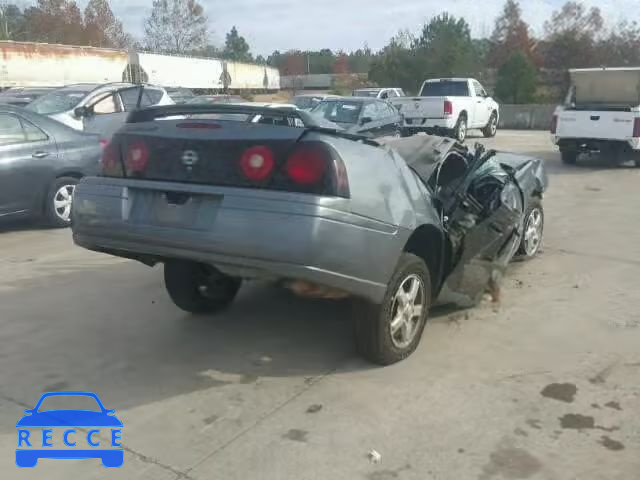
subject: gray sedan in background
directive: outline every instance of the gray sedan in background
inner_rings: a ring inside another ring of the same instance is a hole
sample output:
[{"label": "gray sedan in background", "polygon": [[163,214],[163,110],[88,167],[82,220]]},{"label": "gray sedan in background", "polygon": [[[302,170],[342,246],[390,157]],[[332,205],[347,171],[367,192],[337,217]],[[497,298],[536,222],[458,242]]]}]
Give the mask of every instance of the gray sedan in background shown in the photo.
[{"label": "gray sedan in background", "polygon": [[60,227],[69,226],[73,191],[80,178],[97,172],[102,149],[99,136],[77,131],[49,118],[21,108],[7,105],[0,105],[0,220],[24,217],[42,218],[50,225]]}]

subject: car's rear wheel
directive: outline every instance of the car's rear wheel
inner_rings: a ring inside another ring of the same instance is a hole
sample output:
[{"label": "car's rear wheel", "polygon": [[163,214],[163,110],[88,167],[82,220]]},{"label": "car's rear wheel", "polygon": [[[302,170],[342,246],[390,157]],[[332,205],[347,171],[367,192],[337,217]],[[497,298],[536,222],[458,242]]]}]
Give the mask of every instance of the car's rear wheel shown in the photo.
[{"label": "car's rear wheel", "polygon": [[498,120],[496,112],[493,112],[491,115],[489,120],[486,126],[482,130],[483,136],[487,138],[495,137],[497,130],[498,124]]},{"label": "car's rear wheel", "polygon": [[561,158],[563,163],[569,165],[575,165],[577,162],[578,155],[578,151],[576,150],[572,150],[566,149],[568,150],[561,150]]},{"label": "car's rear wheel", "polygon": [[467,131],[467,119],[463,114],[458,120],[454,128],[453,135],[456,140],[461,143],[466,139]]},{"label": "car's rear wheel", "polygon": [[354,302],[354,318],[357,350],[360,355],[371,362],[382,365],[387,365],[400,361],[413,353],[419,344],[426,321],[431,299],[431,283],[428,267],[422,259],[410,253],[403,253],[388,286],[382,304],[378,305],[359,299]]},{"label": "car's rear wheel", "polygon": [[60,228],[69,226],[71,222],[71,211],[72,207],[73,193],[78,182],[78,179],[71,177],[59,177],[53,182],[48,190],[45,202],[45,219],[49,225]]},{"label": "car's rear wheel", "polygon": [[537,197],[532,197],[525,213],[524,231],[518,253],[524,259],[529,259],[535,257],[540,251],[542,244],[544,229],[544,211],[542,205],[541,199]]},{"label": "car's rear wheel", "polygon": [[197,314],[218,312],[228,307],[235,297],[241,285],[241,279],[228,276],[222,273],[212,266],[188,261],[173,260],[165,262],[164,273],[165,287],[174,304],[184,311]]}]

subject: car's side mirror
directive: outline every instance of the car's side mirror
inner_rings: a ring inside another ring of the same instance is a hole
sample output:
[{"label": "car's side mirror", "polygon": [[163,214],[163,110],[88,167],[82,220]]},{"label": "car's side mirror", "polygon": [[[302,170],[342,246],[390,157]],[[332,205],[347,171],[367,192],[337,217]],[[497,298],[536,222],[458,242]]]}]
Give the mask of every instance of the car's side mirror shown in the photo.
[{"label": "car's side mirror", "polygon": [[81,107],[76,107],[74,110],[74,116],[77,118],[82,118],[90,116],[93,110],[89,107],[83,106]]},{"label": "car's side mirror", "polygon": [[361,125],[365,125],[365,124],[373,122],[371,117],[363,117],[362,119],[361,117],[360,123]]}]

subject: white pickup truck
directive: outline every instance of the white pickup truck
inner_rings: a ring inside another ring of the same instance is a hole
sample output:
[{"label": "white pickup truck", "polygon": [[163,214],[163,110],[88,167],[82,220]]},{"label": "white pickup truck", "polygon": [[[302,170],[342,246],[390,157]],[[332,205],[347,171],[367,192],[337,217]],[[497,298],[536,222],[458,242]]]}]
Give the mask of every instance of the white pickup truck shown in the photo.
[{"label": "white pickup truck", "polygon": [[640,166],[640,68],[606,68],[574,69],[570,70],[571,86],[564,105],[557,107],[551,120],[551,130],[552,140],[559,148],[564,164],[575,164],[580,154],[598,151],[604,160],[617,164],[631,160],[635,161],[636,166]]},{"label": "white pickup truck", "polygon": [[401,97],[388,99],[398,109],[404,118],[402,133],[407,136],[420,132],[453,137],[462,142],[466,137],[467,129],[481,129],[484,137],[492,137],[496,134],[499,118],[499,106],[487,93],[478,81],[470,78],[427,79],[423,84],[418,97]]}]

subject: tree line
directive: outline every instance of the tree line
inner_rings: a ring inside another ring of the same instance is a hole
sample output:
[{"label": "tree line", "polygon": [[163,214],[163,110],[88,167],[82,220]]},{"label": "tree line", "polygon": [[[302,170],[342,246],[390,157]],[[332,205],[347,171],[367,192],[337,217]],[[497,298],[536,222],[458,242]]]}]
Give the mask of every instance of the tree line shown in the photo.
[{"label": "tree line", "polygon": [[116,18],[107,0],[90,0],[83,12],[74,0],[37,0],[35,5],[22,9],[15,4],[0,4],[0,40],[24,41],[100,47],[105,48],[129,48],[164,53],[221,57],[229,60],[267,62],[263,57],[254,58],[246,41],[239,33],[235,26],[227,33],[224,46],[218,48],[211,43],[207,17],[202,6],[195,0],[152,0],[149,16],[144,21],[144,38],[138,39],[126,32],[121,21]]},{"label": "tree line", "polygon": [[[417,32],[401,31],[380,50],[374,51],[365,44],[362,48],[349,52],[326,49],[315,51],[290,50],[283,52],[275,51],[267,57],[253,55],[249,44],[234,25],[226,35],[224,45],[216,46],[211,41],[208,18],[201,4],[196,0],[152,0],[149,15],[144,21],[144,37],[138,40],[126,32],[121,21],[115,17],[107,0],[90,0],[83,12],[73,0],[37,0],[35,5],[22,9],[14,4],[0,5],[0,40],[28,41],[145,50],[153,52],[218,57],[238,61],[265,63],[278,68],[283,75],[299,75],[309,73],[357,73],[368,74],[369,81],[380,85],[400,87],[415,92],[421,79],[432,77],[474,76],[482,80],[495,73],[495,95],[504,102],[525,103],[556,95],[563,89],[548,93],[539,85],[546,72],[583,67],[640,65],[640,28],[636,22],[623,22],[615,26],[607,25],[598,7],[587,8],[578,1],[568,1],[545,22],[541,35],[536,37],[523,18],[518,0],[507,0],[489,38],[473,38],[467,20],[444,13],[430,19]],[[565,76],[559,83],[568,81]]]}]

